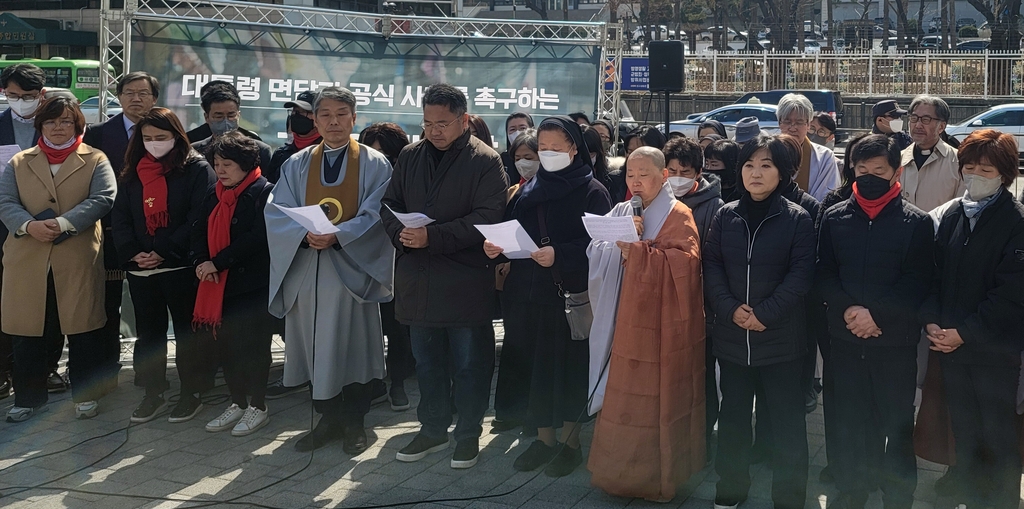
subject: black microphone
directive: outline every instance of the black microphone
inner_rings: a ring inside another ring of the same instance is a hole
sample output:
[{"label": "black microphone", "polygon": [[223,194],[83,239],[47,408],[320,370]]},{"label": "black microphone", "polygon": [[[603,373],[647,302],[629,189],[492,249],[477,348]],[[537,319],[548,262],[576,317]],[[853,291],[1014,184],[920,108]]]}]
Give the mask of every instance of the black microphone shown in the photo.
[{"label": "black microphone", "polygon": [[642,217],[643,207],[642,199],[638,196],[635,195],[631,198],[630,202],[633,212],[633,216]]}]

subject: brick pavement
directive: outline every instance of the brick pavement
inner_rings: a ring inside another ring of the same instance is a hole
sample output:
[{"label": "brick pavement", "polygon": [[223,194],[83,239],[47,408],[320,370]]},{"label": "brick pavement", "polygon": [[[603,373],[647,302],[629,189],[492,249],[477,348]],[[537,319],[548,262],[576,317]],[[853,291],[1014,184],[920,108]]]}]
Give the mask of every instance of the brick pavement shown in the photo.
[{"label": "brick pavement", "polygon": [[[240,505],[212,504],[217,507],[244,507],[254,503],[283,508],[350,507],[414,502],[403,507],[466,507],[483,509],[656,507],[694,509],[711,509],[716,475],[708,468],[695,475],[671,503],[658,504],[609,496],[590,486],[590,475],[583,466],[568,477],[555,480],[540,474],[514,472],[512,461],[530,443],[513,434],[488,435],[492,412],[486,417],[479,464],[470,470],[454,470],[448,465],[453,448],[413,464],[395,461],[395,453],[410,440],[418,428],[414,409],[419,397],[414,378],[405,384],[414,408],[394,413],[386,404],[374,407],[368,416],[370,448],[354,459],[342,452],[340,441],[310,454],[294,452],[293,443],[311,424],[308,392],[269,402],[271,424],[252,436],[237,438],[225,433],[208,434],[203,426],[228,404],[207,405],[194,421],[174,425],[162,418],[124,430],[130,414],[144,393],[132,385],[131,363],[126,361],[119,388],[101,402],[101,412],[95,419],[76,421],[69,393],[51,396],[50,411],[22,424],[0,423],[0,507],[41,509],[56,508],[147,508],[198,507],[202,501],[235,499]],[[825,457],[821,408],[807,417],[811,467],[807,509],[823,508],[835,489],[816,482]],[[920,480],[913,509],[953,506],[937,499],[932,486],[945,467],[919,461]],[[742,509],[770,509],[770,469],[755,465],[751,497]],[[183,502],[156,501],[114,495],[134,495],[177,499]],[[582,439],[585,449],[591,440],[593,425],[585,426]],[[45,482],[47,489],[20,491],[11,486],[34,486]],[[482,496],[493,497],[471,501],[424,501]],[[868,509],[882,507],[877,492],[869,502]],[[0,411],[6,413],[14,398],[0,401]],[[275,362],[282,360],[281,344],[275,344]],[[173,390],[178,387],[173,368],[169,369]],[[95,493],[68,492],[67,487]],[[226,387],[213,392],[226,395]]]}]

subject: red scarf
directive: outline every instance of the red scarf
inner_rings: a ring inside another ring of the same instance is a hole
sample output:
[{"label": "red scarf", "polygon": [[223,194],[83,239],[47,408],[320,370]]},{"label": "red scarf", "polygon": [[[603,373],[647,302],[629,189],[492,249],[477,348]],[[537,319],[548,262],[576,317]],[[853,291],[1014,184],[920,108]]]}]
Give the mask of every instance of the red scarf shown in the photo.
[{"label": "red scarf", "polygon": [[[209,255],[211,259],[230,244],[230,229],[239,196],[261,176],[261,171],[259,167],[252,171],[235,187],[228,189],[219,181],[216,185],[216,194],[218,202],[208,218],[207,231]],[[220,326],[222,319],[223,299],[229,270],[218,271],[218,282],[201,281],[198,289],[193,316],[193,329],[202,326],[209,326],[215,329]]]},{"label": "red scarf", "polygon": [[900,194],[901,190],[901,185],[898,180],[883,196],[875,200],[868,200],[859,194],[856,182],[853,185],[853,194],[857,203],[864,211],[868,215],[869,219],[874,220],[880,213],[885,206]]},{"label": "red scarf", "polygon": [[293,132],[293,144],[299,151],[317,142],[320,138],[319,132],[315,128],[305,135],[301,135]]},{"label": "red scarf", "polygon": [[49,164],[62,164],[71,153],[75,152],[82,143],[83,136],[79,135],[69,147],[62,149],[55,149],[46,144],[43,137],[41,135],[37,144],[40,149],[46,156]]},{"label": "red scarf", "polygon": [[150,236],[154,236],[157,229],[167,226],[169,219],[167,204],[167,186],[165,176],[168,170],[163,163],[157,160],[147,152],[137,165],[136,170],[143,187],[143,210],[146,221],[147,232]]}]

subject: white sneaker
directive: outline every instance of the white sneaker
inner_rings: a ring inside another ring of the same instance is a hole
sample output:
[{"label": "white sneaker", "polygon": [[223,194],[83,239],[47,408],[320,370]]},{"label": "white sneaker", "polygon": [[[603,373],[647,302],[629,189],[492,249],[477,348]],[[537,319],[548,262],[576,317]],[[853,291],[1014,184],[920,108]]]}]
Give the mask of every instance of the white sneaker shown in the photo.
[{"label": "white sneaker", "polygon": [[240,437],[248,435],[253,433],[269,423],[269,415],[268,410],[260,410],[250,405],[245,411],[243,416],[234,427],[231,432],[232,436]]},{"label": "white sneaker", "polygon": [[96,416],[98,412],[98,401],[86,401],[75,404],[76,419],[88,419]]},{"label": "white sneaker", "polygon": [[209,432],[221,432],[232,428],[241,419],[247,410],[242,409],[236,404],[231,404],[221,415],[207,423],[205,429]]},{"label": "white sneaker", "polygon": [[35,414],[45,412],[49,407],[45,404],[33,408],[25,407],[13,406],[9,411],[6,418],[7,422],[14,423],[26,421]]}]

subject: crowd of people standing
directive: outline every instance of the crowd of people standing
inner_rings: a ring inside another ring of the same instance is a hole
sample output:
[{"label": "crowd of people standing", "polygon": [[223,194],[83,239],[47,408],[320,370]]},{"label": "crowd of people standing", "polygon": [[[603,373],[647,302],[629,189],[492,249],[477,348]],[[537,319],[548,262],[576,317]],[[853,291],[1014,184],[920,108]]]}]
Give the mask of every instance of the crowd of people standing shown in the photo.
[{"label": "crowd of people standing", "polygon": [[[374,123],[355,136],[357,97],[340,86],[302,93],[287,104],[290,141],[275,151],[241,126],[238,92],[229,83],[211,82],[201,90],[205,124],[188,133],[172,110],[159,107],[160,83],[145,72],[128,73],[116,85],[123,113],[88,127],[74,97],[44,88],[44,72],[28,63],[4,68],[0,85],[12,106],[0,115],[0,144],[21,147],[0,174],[0,220],[6,230],[0,303],[0,398],[15,394],[7,421],[24,422],[47,409],[48,393],[66,383],[53,375],[66,337],[71,396],[78,419],[97,416],[102,398],[117,387],[121,291],[126,279],[135,310],[134,383],[143,394],[130,420],[140,424],[164,415],[168,405],[168,321],[173,324],[180,392],[167,420],[186,423],[199,415],[219,369],[223,369],[231,404],[204,429],[245,437],[270,423],[269,399],[307,390],[322,420],[294,446],[304,452],[341,440],[344,453],[358,456],[369,446],[364,419],[373,401],[387,399],[396,411],[411,407],[404,384],[414,374],[420,397],[415,410],[421,427],[395,458],[410,463],[450,448],[449,428],[455,423],[451,468],[466,469],[477,464],[495,367],[494,318],[505,322],[491,430],[536,438],[519,449],[512,468],[564,477],[586,462],[595,486],[616,495],[666,502],[687,479],[716,457],[716,509],[734,508],[748,499],[751,463],[769,461],[775,507],[804,508],[809,466],[805,417],[816,405],[819,351],[829,465],[821,477],[836,482],[838,509],[862,507],[878,488],[887,507],[910,509],[917,484],[916,455],[953,466],[936,487],[969,507],[1015,508],[1019,501],[1021,465],[1018,407],[1024,274],[1024,207],[1008,190],[1018,176],[1018,147],[1012,134],[975,130],[956,149],[941,138],[951,113],[942,98],[920,95],[904,111],[892,100],[875,105],[876,131],[850,140],[842,162],[834,155],[835,123],[800,94],[785,95],[778,104],[780,134],[760,132],[755,118],[741,121],[731,139],[723,125],[708,121],[694,140],[642,126],[614,145],[617,127],[607,120],[555,115],[536,123],[529,113],[514,113],[505,121],[504,152],[498,154],[486,123],[469,113],[465,94],[449,84],[435,84],[424,91],[422,135],[415,143],[396,123]],[[477,227],[514,221],[539,247],[524,258],[485,237]],[[635,229],[636,240],[593,240],[582,222],[585,215],[620,218]],[[273,334],[285,338],[284,378],[268,384]],[[325,214],[332,228],[307,229],[301,214]],[[594,437],[585,459],[579,430],[593,420]],[[429,223],[409,223],[413,212],[429,217]]]}]

